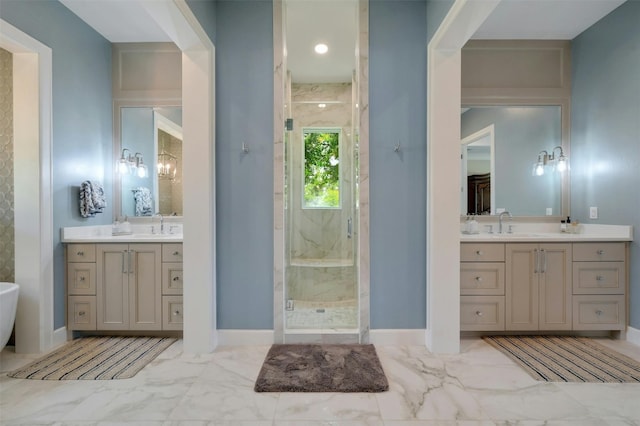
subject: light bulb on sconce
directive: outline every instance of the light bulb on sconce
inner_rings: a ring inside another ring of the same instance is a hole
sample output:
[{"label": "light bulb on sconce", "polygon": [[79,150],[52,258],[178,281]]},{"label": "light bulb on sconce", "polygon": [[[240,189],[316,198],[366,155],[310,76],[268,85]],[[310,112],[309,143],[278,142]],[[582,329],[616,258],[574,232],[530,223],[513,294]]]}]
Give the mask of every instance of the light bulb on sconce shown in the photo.
[{"label": "light bulb on sconce", "polygon": [[[130,172],[130,160],[131,156],[129,150],[125,148],[125,149],[122,150],[121,156],[116,166],[119,173],[122,174],[126,174]],[[129,151],[129,154],[125,155],[125,151]]]},{"label": "light bulb on sconce", "polygon": [[136,165],[135,164],[137,176],[141,178],[144,178],[148,176],[147,166],[143,163],[143,158],[141,153],[137,152],[135,155]]}]

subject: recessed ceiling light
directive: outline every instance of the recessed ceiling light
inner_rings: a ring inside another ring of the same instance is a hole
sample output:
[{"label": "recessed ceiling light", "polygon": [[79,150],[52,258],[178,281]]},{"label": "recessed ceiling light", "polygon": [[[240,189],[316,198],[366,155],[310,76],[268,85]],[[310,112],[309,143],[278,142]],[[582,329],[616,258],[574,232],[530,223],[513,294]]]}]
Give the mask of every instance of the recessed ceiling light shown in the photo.
[{"label": "recessed ceiling light", "polygon": [[327,45],[323,43],[318,43],[314,48],[315,52],[319,54],[323,54],[327,53],[328,49],[328,47]]}]

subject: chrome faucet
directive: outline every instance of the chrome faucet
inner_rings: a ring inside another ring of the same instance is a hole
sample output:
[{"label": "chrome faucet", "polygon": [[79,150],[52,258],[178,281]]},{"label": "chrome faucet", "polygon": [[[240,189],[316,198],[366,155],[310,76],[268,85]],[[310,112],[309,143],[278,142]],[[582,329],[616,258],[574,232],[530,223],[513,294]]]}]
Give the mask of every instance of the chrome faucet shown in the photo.
[{"label": "chrome faucet", "polygon": [[511,213],[507,211],[504,211],[499,214],[499,233],[502,234],[503,232],[503,217],[504,215],[508,215],[509,219],[512,220],[512,215]]},{"label": "chrome faucet", "polygon": [[159,211],[158,213],[157,211],[156,216],[159,216],[160,220],[160,234],[164,234],[164,221],[163,216]]}]

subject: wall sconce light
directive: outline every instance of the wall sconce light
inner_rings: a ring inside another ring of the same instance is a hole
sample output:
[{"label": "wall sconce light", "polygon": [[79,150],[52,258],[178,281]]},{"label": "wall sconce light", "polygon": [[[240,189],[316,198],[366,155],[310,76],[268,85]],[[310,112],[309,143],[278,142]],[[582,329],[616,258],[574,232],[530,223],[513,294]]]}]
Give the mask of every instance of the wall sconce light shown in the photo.
[{"label": "wall sconce light", "polygon": [[[568,161],[568,157],[564,155],[563,150],[561,146],[555,146],[550,154],[545,150],[541,151],[538,155],[537,161],[533,165],[533,176],[539,176],[544,175],[546,168],[549,166],[561,173],[567,171],[569,167]],[[555,154],[557,149],[559,152],[557,159]]]},{"label": "wall sconce light", "polygon": [[137,151],[133,156],[130,150],[125,147],[122,151],[120,159],[118,160],[117,167],[118,172],[122,175],[127,174],[135,174],[139,177],[143,178],[148,176],[148,171],[147,167],[144,163],[142,154]]},{"label": "wall sconce light", "polygon": [[159,178],[172,180],[176,178],[175,177],[177,172],[177,157],[163,150],[162,152],[158,154],[157,171]]}]

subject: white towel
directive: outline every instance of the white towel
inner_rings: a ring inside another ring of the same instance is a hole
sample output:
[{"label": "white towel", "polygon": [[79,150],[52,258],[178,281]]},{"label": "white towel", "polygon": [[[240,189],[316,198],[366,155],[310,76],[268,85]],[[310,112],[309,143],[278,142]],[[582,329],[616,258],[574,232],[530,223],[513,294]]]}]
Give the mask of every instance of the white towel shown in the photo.
[{"label": "white towel", "polygon": [[139,187],[132,190],[134,194],[135,208],[135,216],[149,216],[153,215],[152,206],[152,201],[151,194],[149,188],[143,187]]},{"label": "white towel", "polygon": [[93,217],[98,213],[102,213],[104,209],[107,205],[103,187],[98,181],[88,181],[88,180],[81,183],[79,197],[80,213],[83,218]]}]

